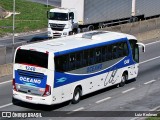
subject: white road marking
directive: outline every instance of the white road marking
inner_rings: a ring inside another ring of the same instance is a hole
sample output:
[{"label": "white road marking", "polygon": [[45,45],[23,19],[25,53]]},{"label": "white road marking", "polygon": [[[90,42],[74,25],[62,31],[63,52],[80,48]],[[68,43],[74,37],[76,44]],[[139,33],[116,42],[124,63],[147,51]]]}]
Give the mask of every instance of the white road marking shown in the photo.
[{"label": "white road marking", "polygon": [[107,97],[107,98],[102,99],[95,102],[96,104],[97,102],[97,104],[108,100],[112,98],[111,97]]},{"label": "white road marking", "polygon": [[155,82],[157,80],[151,80],[149,81],[143,84],[145,84],[145,85]]},{"label": "white road marking", "polygon": [[84,110],[84,107],[80,107],[80,108],[73,110],[70,112],[69,112],[65,114],[70,114],[74,113],[78,111]]},{"label": "white road marking", "polygon": [[160,106],[158,106],[154,108],[149,111],[157,111],[157,109],[160,109]]},{"label": "white road marking", "polygon": [[156,59],[159,59],[160,57],[160,56],[157,56],[157,57],[146,60],[139,63],[140,64],[146,63],[152,61]]},{"label": "white road marking", "polygon": [[135,117],[131,119],[129,120],[138,120],[139,117]]},{"label": "white road marking", "polygon": [[158,43],[160,42],[160,40],[157,41],[145,44],[146,46]]},{"label": "white road marking", "polygon": [[0,106],[0,109],[13,105],[13,103],[8,103],[10,104],[6,104],[2,106]]},{"label": "white road marking", "polygon": [[131,88],[122,92],[123,94],[131,91],[135,89],[134,87],[132,88]]},{"label": "white road marking", "polygon": [[12,82],[12,80],[8,80],[10,81],[1,82],[0,85],[6,84],[7,83]]}]

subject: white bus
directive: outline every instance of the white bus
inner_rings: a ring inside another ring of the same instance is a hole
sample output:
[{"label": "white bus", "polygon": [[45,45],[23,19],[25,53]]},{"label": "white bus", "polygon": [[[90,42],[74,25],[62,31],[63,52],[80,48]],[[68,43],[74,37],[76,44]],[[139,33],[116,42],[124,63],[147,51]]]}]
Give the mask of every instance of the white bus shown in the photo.
[{"label": "white bus", "polygon": [[[30,103],[39,104],[51,105],[60,103],[71,100],[72,103],[74,104],[79,102],[81,97],[82,96],[101,89],[111,86],[116,84],[120,86],[124,86],[126,81],[137,77],[138,73],[139,53],[139,49],[138,45],[137,40],[134,36],[126,34],[113,32],[103,31],[93,31],[91,32],[84,33],[57,39],[31,44],[18,47],[15,53],[13,71],[13,103],[17,100]],[[145,45],[141,44],[144,48]]]}]

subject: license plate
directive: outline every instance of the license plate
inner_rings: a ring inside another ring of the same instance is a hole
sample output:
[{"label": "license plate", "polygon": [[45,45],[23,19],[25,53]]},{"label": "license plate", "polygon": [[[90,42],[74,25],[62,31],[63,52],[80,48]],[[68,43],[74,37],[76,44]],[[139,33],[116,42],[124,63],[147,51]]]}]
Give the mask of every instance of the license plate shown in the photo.
[{"label": "license plate", "polygon": [[32,97],[28,96],[26,96],[26,99],[31,100],[32,100]]}]

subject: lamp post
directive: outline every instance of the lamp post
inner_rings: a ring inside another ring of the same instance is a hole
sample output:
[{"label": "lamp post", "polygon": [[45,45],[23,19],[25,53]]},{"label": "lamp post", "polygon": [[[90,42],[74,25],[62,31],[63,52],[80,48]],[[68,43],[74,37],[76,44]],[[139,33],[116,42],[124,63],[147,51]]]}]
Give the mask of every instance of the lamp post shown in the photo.
[{"label": "lamp post", "polygon": [[47,9],[48,7],[48,0],[47,1]]},{"label": "lamp post", "polygon": [[13,32],[12,45],[13,43],[12,50],[12,62],[14,58],[14,51],[15,37],[15,0],[13,0]]},{"label": "lamp post", "polygon": [[15,0],[13,0],[13,36],[12,43],[14,47],[15,39]]},{"label": "lamp post", "polygon": [[134,18],[136,14],[136,0],[132,0],[132,14],[131,14]]}]

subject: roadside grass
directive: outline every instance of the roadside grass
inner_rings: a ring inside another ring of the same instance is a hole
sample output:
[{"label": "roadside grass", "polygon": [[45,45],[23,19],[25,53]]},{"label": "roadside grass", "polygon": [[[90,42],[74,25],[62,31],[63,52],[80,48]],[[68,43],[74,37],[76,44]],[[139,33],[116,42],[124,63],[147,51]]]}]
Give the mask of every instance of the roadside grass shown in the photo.
[{"label": "roadside grass", "polygon": [[145,120],[160,120],[160,112],[157,117],[150,117]]},{"label": "roadside grass", "polygon": [[[47,9],[46,5],[44,5],[37,3],[32,2],[24,0],[16,0],[16,5],[15,10],[18,14],[20,11],[20,14],[16,15],[15,16],[15,33],[26,32],[32,31],[40,29],[47,28],[47,23],[48,25],[47,18],[47,10],[48,10],[54,7],[49,6]],[[0,19],[0,36],[3,36],[9,33],[12,33],[13,19],[11,15],[9,18],[5,19]],[[13,10],[13,0],[0,0],[0,6],[6,10],[12,12]]]}]

